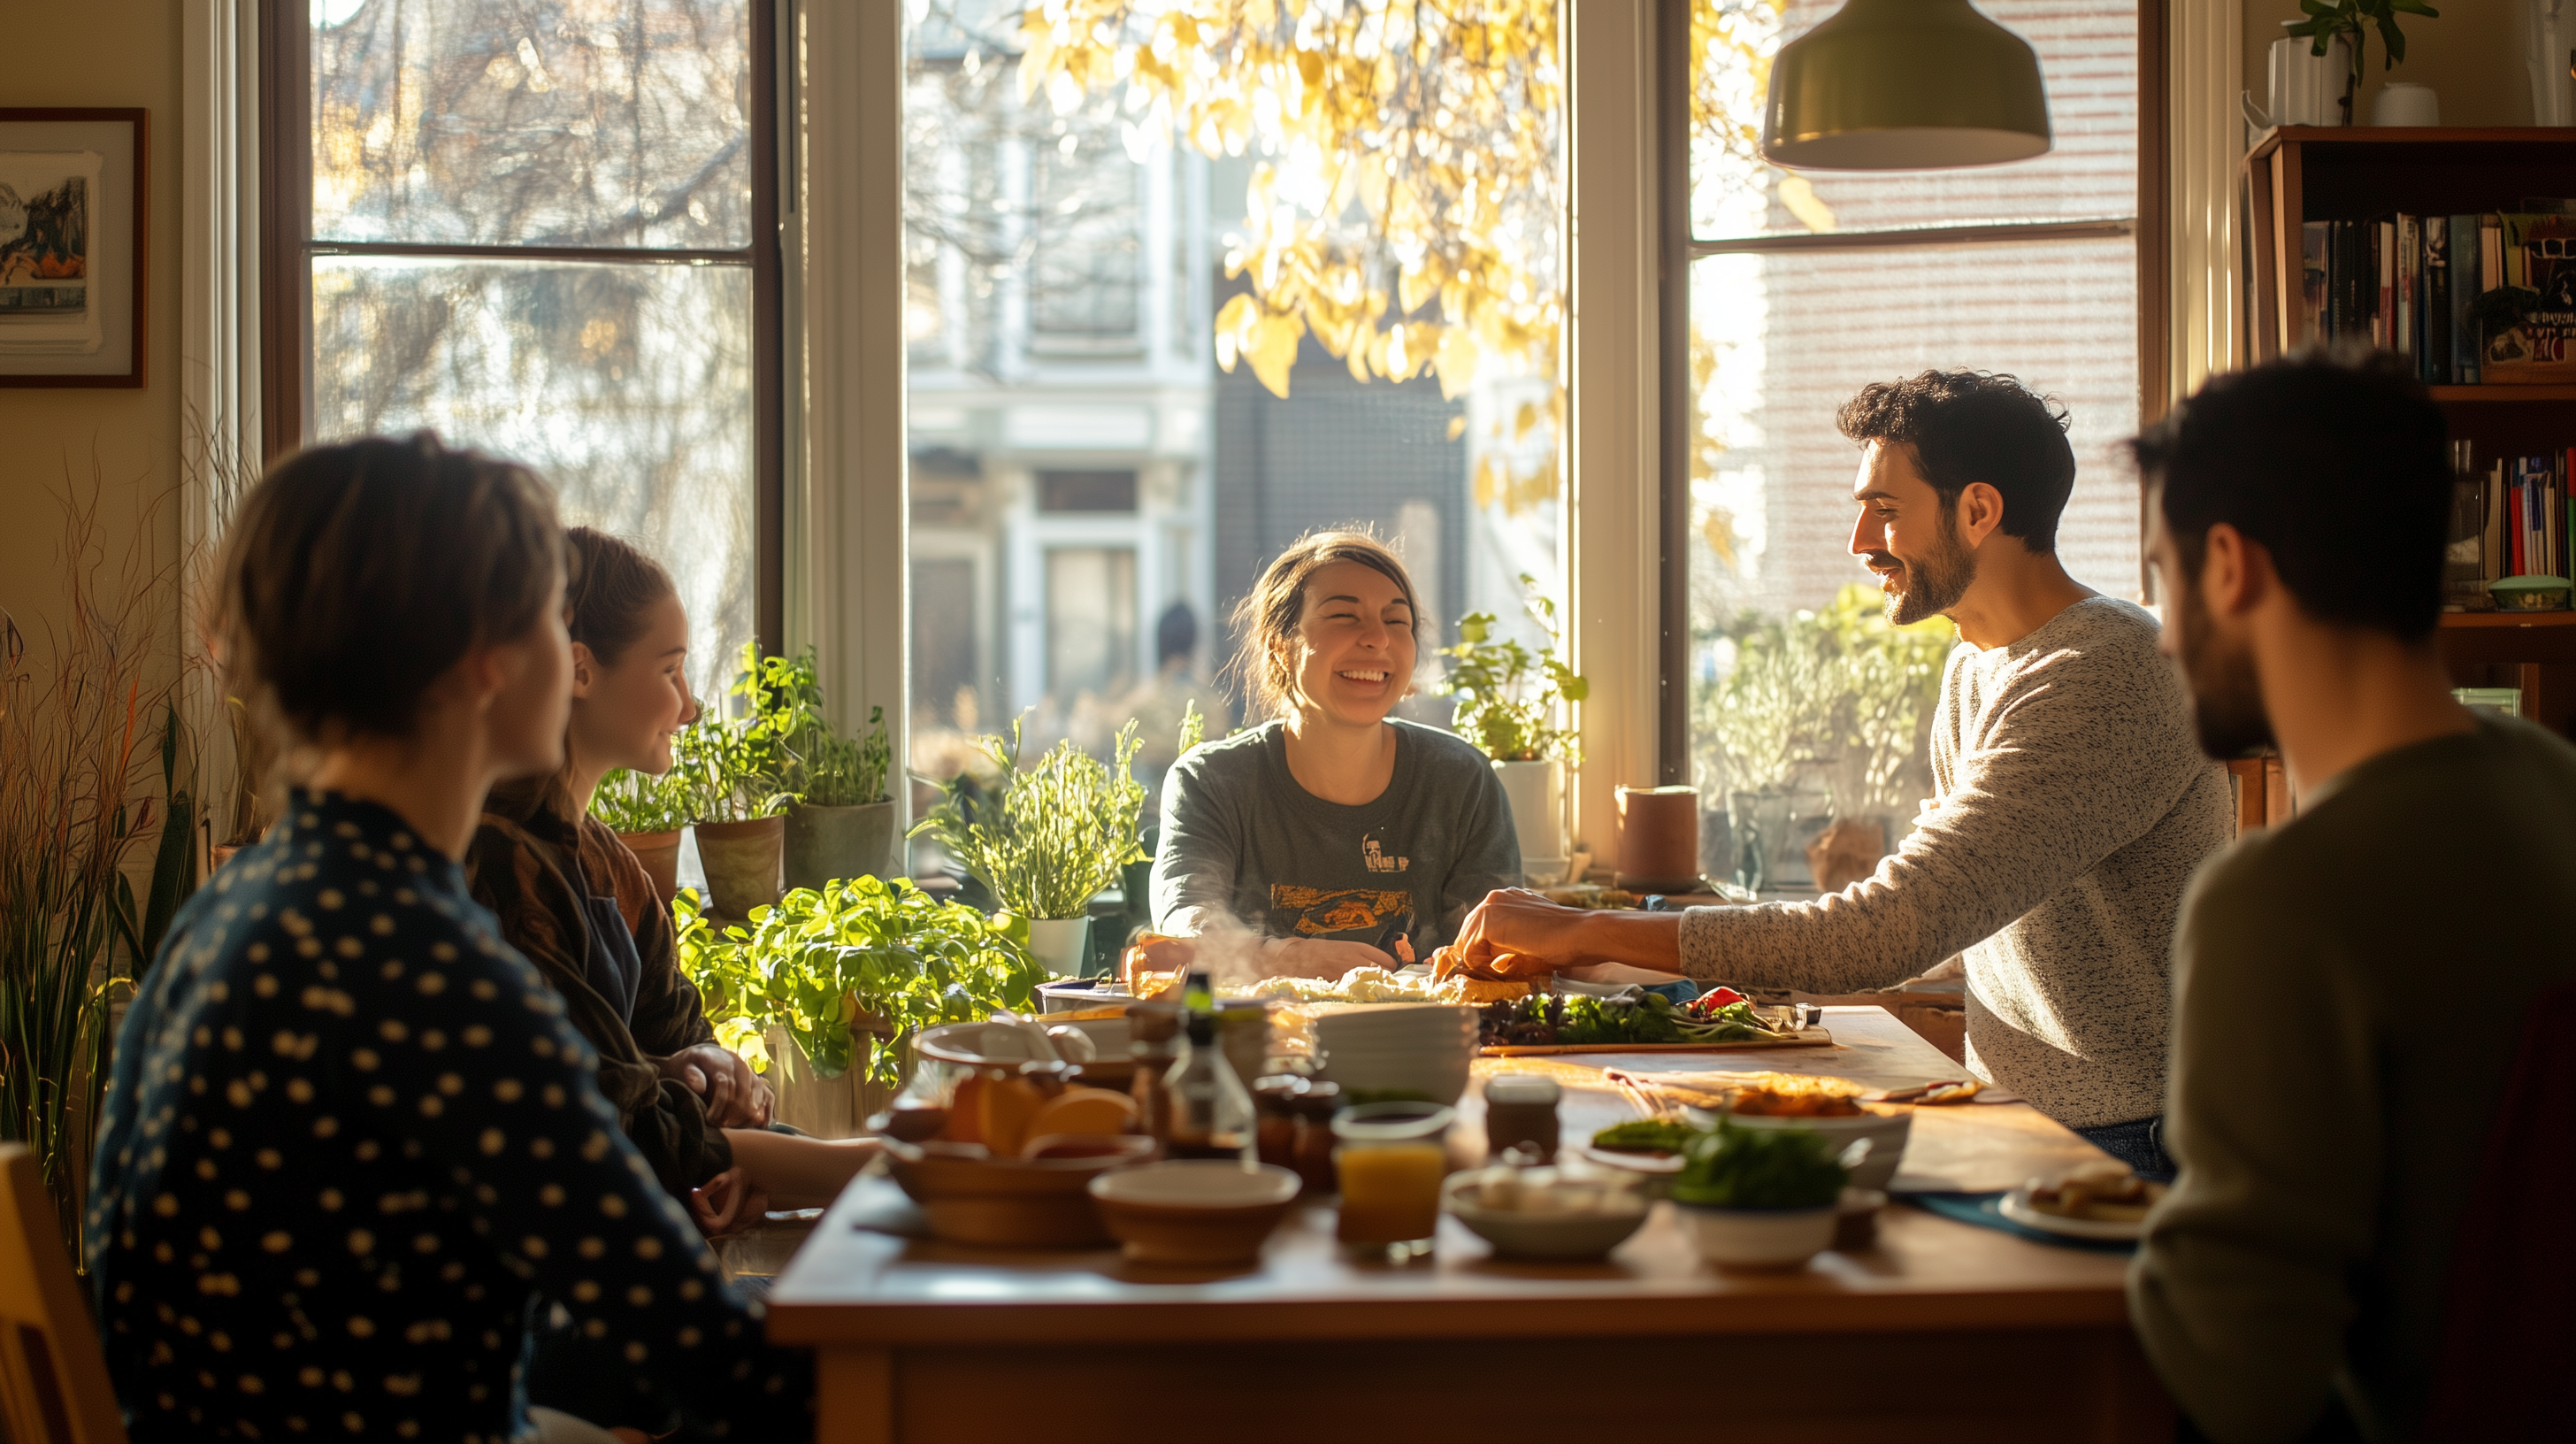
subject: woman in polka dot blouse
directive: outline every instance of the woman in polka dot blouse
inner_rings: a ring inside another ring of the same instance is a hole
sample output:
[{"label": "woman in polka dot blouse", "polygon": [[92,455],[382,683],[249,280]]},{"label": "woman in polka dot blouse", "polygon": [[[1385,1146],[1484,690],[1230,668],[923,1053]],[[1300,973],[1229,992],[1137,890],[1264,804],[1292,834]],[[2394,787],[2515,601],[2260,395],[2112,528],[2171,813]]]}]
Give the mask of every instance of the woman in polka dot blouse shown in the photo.
[{"label": "woman in polka dot blouse", "polygon": [[810,1438],[810,1365],[762,1343],[759,1316],[722,1282],[711,1253],[623,1134],[594,1082],[595,1059],[556,995],[466,896],[459,863],[491,783],[558,764],[568,695],[560,532],[544,487],[525,470],[446,449],[427,436],[313,449],[279,467],[244,500],[218,577],[217,644],[229,685],[279,736],[302,782],[269,838],[239,855],[180,913],[118,1036],[90,1196],[90,1255],[111,1372],[135,1440],[318,1437],[502,1442],[525,1429],[513,1377],[530,1288],[564,1303],[585,1333],[645,1367],[693,1412],[751,1440]]}]

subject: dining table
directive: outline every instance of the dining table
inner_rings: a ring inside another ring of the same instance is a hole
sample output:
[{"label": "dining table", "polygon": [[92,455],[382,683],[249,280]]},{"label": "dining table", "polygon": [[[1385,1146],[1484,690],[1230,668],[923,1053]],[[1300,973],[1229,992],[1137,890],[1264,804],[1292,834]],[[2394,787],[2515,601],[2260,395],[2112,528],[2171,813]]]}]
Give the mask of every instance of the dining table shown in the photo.
[{"label": "dining table", "polygon": [[[1983,1195],[2104,1156],[2035,1108],[1990,1088],[1970,1103],[1920,1107],[1873,1238],[1781,1273],[1720,1272],[1701,1261],[1668,1201],[1657,1201],[1642,1229],[1600,1262],[1540,1263],[1502,1259],[1454,1218],[1443,1217],[1433,1253],[1406,1265],[1366,1261],[1337,1246],[1329,1201],[1299,1206],[1269,1239],[1257,1268],[1188,1272],[1129,1264],[1118,1250],[1014,1251],[940,1243],[890,1178],[864,1174],[828,1210],[769,1290],[767,1326],[774,1341],[814,1349],[823,1444],[982,1444],[1023,1438],[1065,1444],[1207,1436],[1238,1444],[1467,1439],[1489,1444],[1638,1437],[1835,1444],[1839,1441],[2168,1441],[2175,1416],[2129,1328],[2123,1283],[2127,1256],[1954,1220],[1902,1201],[1907,1194]],[[1834,1075],[1885,1090],[1962,1077],[1961,1067],[1878,1007],[1833,1007],[1821,1013],[1831,1044],[1697,1053],[1586,1053],[1539,1059],[1480,1059],[1452,1141],[1456,1162],[1481,1162],[1483,1079],[1499,1071],[1548,1071],[1565,1087],[1559,1117],[1568,1143],[1641,1112],[1639,1098],[1596,1069],[1678,1073],[1763,1070]]]}]

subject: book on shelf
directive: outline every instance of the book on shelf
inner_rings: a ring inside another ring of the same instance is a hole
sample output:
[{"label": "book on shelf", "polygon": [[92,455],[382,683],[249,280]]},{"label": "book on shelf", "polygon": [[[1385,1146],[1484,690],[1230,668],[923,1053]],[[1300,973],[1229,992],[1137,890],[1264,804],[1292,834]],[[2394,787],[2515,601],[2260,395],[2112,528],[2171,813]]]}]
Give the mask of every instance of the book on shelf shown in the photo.
[{"label": "book on shelf", "polygon": [[2482,372],[2490,383],[2537,384],[2576,382],[2576,214],[2517,212],[2498,216],[2499,280],[2480,301],[2487,324],[2482,346]]},{"label": "book on shelf", "polygon": [[2434,384],[2576,384],[2576,202],[2525,199],[2522,211],[2426,216],[2400,213],[2371,219],[2305,222],[2301,231],[2300,340],[2360,341],[2413,358],[2418,379]]},{"label": "book on shelf", "polygon": [[2452,266],[2452,283],[2450,295],[2451,384],[2479,385],[2476,304],[2482,282],[2482,247],[2480,239],[2480,218],[2475,215],[2454,215],[2447,218]]},{"label": "book on shelf", "polygon": [[2576,494],[2571,494],[2571,476],[2576,474],[2576,445],[2537,453],[2498,458],[2489,464],[2482,485],[2486,511],[2480,537],[2481,581],[2489,583],[2516,576],[2569,577],[2576,561],[2570,554],[2570,538],[2576,536]]}]

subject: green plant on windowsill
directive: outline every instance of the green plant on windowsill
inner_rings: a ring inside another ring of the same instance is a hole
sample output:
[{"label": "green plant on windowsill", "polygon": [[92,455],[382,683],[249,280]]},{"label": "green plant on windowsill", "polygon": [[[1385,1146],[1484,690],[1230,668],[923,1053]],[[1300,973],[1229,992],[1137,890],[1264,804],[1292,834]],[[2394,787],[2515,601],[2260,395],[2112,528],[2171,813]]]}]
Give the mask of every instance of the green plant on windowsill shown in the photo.
[{"label": "green plant on windowsill", "polygon": [[974,744],[1001,772],[982,797],[971,797],[963,780],[942,784],[943,799],[908,835],[933,837],[1009,911],[1035,920],[1084,917],[1091,897],[1120,882],[1122,866],[1145,856],[1137,838],[1146,793],[1129,768],[1141,745],[1132,719],[1116,736],[1114,762],[1105,764],[1081,751],[1069,740],[1059,742],[1025,772],[1019,767],[1023,725],[1015,718],[1007,748],[998,736],[980,736]]},{"label": "green plant on windowsill", "polygon": [[685,776],[677,766],[662,777],[620,768],[607,774],[592,798],[591,814],[613,830],[623,834],[651,834],[678,830],[690,824],[693,805]]},{"label": "green plant on windowsill", "polygon": [[1459,644],[1435,652],[1446,662],[1439,690],[1458,699],[1450,728],[1496,761],[1577,760],[1576,731],[1557,722],[1562,708],[1586,700],[1589,683],[1554,654],[1559,635],[1554,603],[1535,591],[1536,578],[1524,573],[1519,580],[1532,591],[1525,606],[1548,641],[1534,651],[1515,640],[1494,638],[1498,616],[1485,612],[1470,613],[1459,621]]},{"label": "green plant on windowsill", "polygon": [[[683,889],[673,904],[679,966],[697,987],[718,1040],[766,1073],[769,1060],[764,1031],[773,1024],[784,1028],[824,1078],[861,1066],[867,1079],[892,1086],[903,1082],[903,1042],[928,1026],[987,1018],[997,1010],[1034,1011],[1034,987],[1045,975],[1004,919],[990,919],[964,904],[937,901],[907,881],[861,877],[818,890],[796,889],[774,906],[754,908],[747,923],[717,929],[704,914],[695,889]],[[870,1038],[862,1059],[857,1037]]]},{"label": "green plant on windowsill", "polygon": [[822,807],[860,806],[887,801],[886,783],[891,770],[892,750],[882,707],[872,707],[867,732],[857,737],[841,737],[827,719],[814,649],[810,645],[800,657],[768,657],[761,664],[769,708],[779,720],[785,781],[807,805]]},{"label": "green plant on windowsill", "polygon": [[785,777],[791,760],[785,742],[799,724],[799,714],[771,683],[772,671],[759,658],[755,644],[745,643],[741,650],[742,669],[729,691],[746,704],[736,717],[707,716],[673,734],[674,766],[670,778],[686,799],[691,823],[737,823],[775,816],[799,799]]}]

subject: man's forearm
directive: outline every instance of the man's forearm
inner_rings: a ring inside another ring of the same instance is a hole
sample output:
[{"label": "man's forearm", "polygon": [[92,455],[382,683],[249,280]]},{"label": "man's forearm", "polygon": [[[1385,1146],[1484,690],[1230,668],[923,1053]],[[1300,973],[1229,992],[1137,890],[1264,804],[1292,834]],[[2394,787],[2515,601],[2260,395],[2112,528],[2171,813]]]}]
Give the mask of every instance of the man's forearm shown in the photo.
[{"label": "man's forearm", "polygon": [[1681,912],[1603,911],[1590,912],[1586,921],[1588,951],[1597,952],[1602,960],[1675,973],[1680,971],[1680,936]]}]

